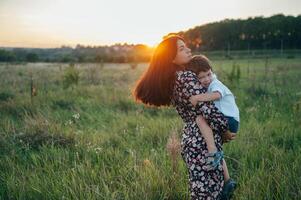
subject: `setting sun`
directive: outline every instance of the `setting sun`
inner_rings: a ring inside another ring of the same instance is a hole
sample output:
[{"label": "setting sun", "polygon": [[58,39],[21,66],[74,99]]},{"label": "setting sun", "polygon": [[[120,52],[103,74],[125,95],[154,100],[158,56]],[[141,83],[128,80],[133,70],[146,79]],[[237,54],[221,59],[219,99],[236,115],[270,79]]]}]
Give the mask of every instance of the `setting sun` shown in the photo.
[{"label": "setting sun", "polygon": [[141,43],[153,46],[157,44],[163,36],[171,32],[176,32],[186,30],[195,26],[210,22],[221,20],[227,18],[245,18],[256,15],[271,15],[276,13],[293,14],[298,14],[301,2],[296,0],[274,2],[272,0],[256,2],[244,2],[235,0],[225,1],[200,1],[192,0],[184,2],[166,1],[141,1],[137,0],[123,1],[114,0],[110,1],[89,0],[85,1],[75,0],[55,0],[51,1],[41,0],[2,0],[0,3],[0,46],[52,47],[58,47],[62,45],[66,45],[75,46],[76,44],[93,45],[108,45],[116,43]]}]

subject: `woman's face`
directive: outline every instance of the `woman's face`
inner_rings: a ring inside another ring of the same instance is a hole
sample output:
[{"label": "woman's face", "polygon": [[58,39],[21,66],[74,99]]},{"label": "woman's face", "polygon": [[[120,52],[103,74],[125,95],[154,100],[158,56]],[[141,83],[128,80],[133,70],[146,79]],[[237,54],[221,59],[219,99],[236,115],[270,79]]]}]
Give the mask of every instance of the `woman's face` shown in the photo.
[{"label": "woman's face", "polygon": [[188,63],[192,57],[191,51],[186,45],[183,40],[178,39],[177,42],[177,52],[176,56],[173,61],[174,64],[180,65],[180,66]]}]

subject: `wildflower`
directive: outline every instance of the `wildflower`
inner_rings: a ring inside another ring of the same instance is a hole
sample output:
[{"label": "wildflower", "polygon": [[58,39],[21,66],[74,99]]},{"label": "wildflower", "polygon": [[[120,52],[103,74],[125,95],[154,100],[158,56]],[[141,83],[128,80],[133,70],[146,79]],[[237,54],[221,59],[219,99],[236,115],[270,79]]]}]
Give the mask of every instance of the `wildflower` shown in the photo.
[{"label": "wildflower", "polygon": [[80,118],[80,114],[79,113],[75,113],[77,114],[72,115],[73,118],[77,120]]},{"label": "wildflower", "polygon": [[68,125],[72,125],[73,121],[72,123],[72,120],[69,120],[64,123],[66,127]]},{"label": "wildflower", "polygon": [[102,150],[102,148],[100,147],[98,147],[94,149],[97,154],[101,152]]}]

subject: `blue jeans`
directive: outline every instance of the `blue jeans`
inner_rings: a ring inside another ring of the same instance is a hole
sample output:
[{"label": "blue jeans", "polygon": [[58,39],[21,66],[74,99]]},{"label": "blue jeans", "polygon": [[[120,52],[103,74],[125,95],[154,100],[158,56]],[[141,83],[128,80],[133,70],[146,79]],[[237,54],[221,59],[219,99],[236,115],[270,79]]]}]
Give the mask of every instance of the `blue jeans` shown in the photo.
[{"label": "blue jeans", "polygon": [[239,128],[239,122],[232,117],[226,116],[225,115],[226,120],[227,118],[229,131],[233,133],[237,133]]}]

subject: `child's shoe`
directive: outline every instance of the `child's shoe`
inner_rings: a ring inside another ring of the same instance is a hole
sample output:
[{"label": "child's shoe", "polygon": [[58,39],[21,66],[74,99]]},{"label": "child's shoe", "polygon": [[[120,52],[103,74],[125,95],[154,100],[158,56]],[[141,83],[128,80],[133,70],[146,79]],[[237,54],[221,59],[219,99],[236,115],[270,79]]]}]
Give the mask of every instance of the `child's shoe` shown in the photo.
[{"label": "child's shoe", "polygon": [[237,184],[234,180],[230,178],[229,180],[225,182],[222,193],[221,199],[224,200],[230,200],[233,194],[233,193],[237,186]]},{"label": "child's shoe", "polygon": [[221,164],[221,160],[223,159],[223,152],[221,151],[217,151],[213,153],[207,153],[206,158],[206,170],[208,171],[217,169],[220,164]]}]

